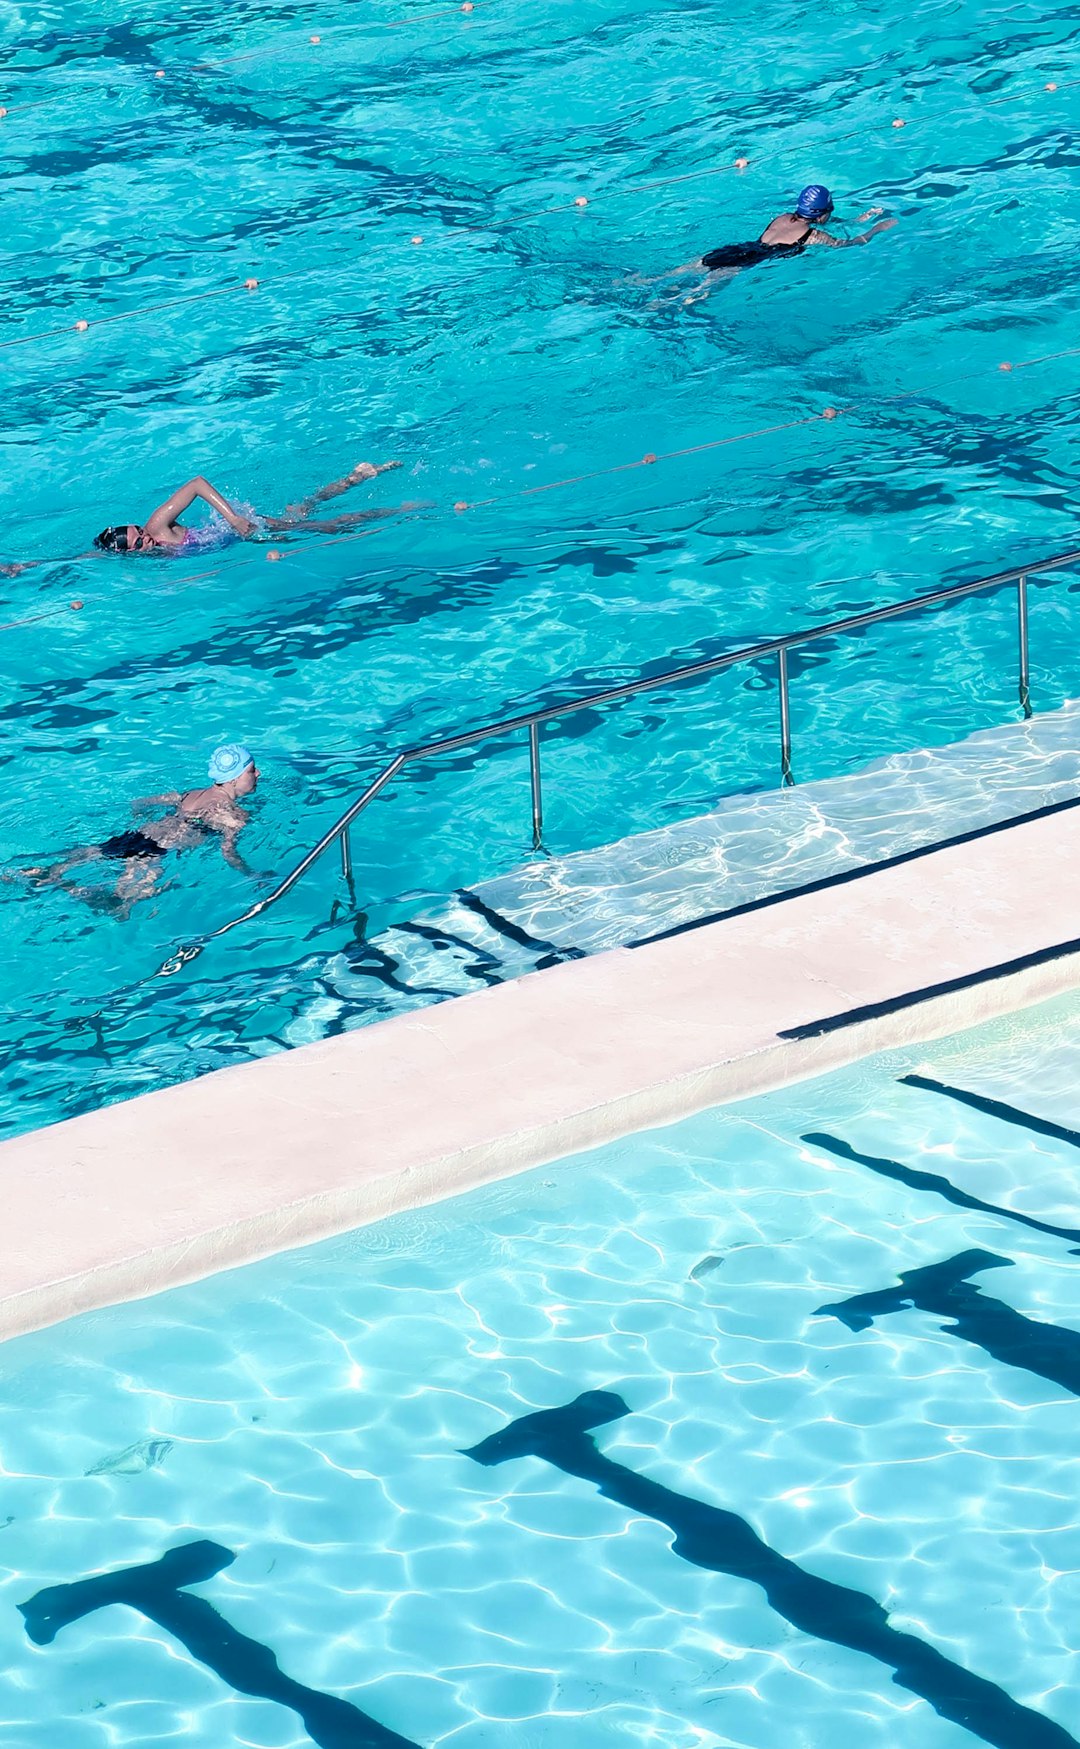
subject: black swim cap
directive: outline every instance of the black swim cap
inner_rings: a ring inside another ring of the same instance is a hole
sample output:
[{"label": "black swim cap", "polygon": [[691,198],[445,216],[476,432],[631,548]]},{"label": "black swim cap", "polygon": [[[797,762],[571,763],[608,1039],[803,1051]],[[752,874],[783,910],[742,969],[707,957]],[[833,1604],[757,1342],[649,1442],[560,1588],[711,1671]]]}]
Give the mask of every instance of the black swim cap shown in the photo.
[{"label": "black swim cap", "polygon": [[101,551],[110,552],[126,553],[129,549],[127,530],[127,524],[107,527],[95,537],[93,545]]}]

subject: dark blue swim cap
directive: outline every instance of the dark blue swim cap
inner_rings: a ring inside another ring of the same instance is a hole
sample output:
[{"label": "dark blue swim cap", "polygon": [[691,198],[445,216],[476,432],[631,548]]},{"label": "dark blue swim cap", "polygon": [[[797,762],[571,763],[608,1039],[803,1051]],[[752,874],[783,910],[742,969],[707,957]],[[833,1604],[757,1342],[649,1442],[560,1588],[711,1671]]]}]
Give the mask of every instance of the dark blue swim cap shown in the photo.
[{"label": "dark blue swim cap", "polygon": [[833,210],[833,201],[829,190],[822,185],[808,185],[801,191],[796,208],[797,216],[810,220],[824,217]]}]

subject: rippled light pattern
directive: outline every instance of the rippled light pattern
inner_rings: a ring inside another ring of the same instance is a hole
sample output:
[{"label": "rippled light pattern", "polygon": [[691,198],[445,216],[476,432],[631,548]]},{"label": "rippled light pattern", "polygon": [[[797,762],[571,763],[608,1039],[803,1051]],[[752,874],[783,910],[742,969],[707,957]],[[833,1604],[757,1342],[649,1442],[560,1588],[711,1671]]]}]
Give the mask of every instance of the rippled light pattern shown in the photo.
[{"label": "rippled light pattern", "polygon": [[1075,1491],[1080,1329],[1076,1196],[1080,1006],[1072,998],[993,1026],[642,1135],[332,1241],[0,1347],[0,1622],[6,1627],[0,1737],[22,1749],[138,1749],[179,1736],[198,1749],[395,1749],[561,1743],[899,1749],[1066,1749],[1080,1740],[1076,1603],[1080,1534]]}]

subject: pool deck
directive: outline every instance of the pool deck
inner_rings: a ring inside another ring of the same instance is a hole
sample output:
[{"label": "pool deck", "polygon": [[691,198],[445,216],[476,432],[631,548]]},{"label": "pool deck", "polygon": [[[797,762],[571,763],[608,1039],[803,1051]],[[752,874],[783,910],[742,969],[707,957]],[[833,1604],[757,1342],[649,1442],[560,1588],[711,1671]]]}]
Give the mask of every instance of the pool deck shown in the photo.
[{"label": "pool deck", "polygon": [[880,1050],[947,1034],[1080,985],[1080,809],[1072,808],[651,943],[564,964],[428,1009],[134,1099],[0,1144],[6,1210],[0,1336],[8,1336],[312,1241],[713,1105],[797,1081]]}]

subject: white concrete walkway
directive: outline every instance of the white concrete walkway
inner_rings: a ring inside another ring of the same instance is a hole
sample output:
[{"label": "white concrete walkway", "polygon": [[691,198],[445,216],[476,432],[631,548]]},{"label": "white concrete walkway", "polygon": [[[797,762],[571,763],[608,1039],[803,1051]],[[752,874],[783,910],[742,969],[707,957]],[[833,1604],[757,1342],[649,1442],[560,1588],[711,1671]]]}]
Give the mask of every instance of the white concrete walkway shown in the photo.
[{"label": "white concrete walkway", "polygon": [[[8,1335],[310,1241],[713,1104],[796,1080],[883,1048],[949,1032],[1080,984],[1080,952],[1051,955],[962,989],[933,990],[1080,939],[1080,809],[1073,809],[641,948],[603,953],[355,1032],[145,1096],[0,1145],[5,1208],[0,1335]],[[783,1034],[897,1000],[903,1005],[798,1038]]]}]

